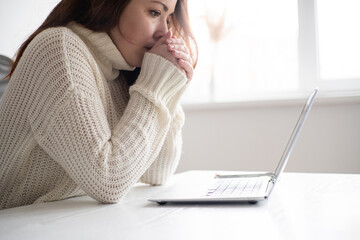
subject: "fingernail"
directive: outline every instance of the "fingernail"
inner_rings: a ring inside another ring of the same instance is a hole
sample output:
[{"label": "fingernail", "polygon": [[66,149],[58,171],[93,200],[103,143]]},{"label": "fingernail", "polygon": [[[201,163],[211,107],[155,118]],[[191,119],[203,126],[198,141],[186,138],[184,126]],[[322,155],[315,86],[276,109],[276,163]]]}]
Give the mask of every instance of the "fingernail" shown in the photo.
[{"label": "fingernail", "polygon": [[167,43],[172,43],[172,40],[171,39],[167,39]]}]

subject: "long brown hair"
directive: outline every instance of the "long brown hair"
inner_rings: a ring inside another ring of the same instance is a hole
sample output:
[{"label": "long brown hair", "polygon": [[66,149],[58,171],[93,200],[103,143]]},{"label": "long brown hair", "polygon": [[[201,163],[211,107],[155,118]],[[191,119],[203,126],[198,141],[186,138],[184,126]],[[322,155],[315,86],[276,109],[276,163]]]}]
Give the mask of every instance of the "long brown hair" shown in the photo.
[{"label": "long brown hair", "polygon": [[[9,75],[11,77],[20,59],[29,43],[41,32],[52,27],[64,26],[73,21],[74,21],[95,32],[107,32],[118,24],[118,22],[123,11],[131,0],[61,0],[38,29],[33,33],[29,37],[21,46],[18,51],[13,65],[12,66]],[[198,48],[190,26],[187,5],[187,0],[177,0],[175,11],[170,22],[170,27],[173,31],[174,37],[182,38],[189,49],[195,68],[197,61]]]}]

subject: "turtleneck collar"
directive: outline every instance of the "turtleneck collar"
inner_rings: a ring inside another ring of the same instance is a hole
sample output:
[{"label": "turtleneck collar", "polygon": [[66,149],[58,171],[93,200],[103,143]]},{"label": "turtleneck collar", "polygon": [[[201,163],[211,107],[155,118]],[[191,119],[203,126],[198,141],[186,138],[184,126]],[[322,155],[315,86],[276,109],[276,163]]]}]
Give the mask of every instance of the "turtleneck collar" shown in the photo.
[{"label": "turtleneck collar", "polygon": [[124,70],[131,71],[135,69],[135,67],[130,66],[126,61],[109,36],[106,32],[95,32],[91,30],[84,27],[78,23],[72,22],[66,26],[70,29],[82,39],[91,50],[94,54],[103,73],[107,81],[116,79],[119,74],[119,70]]}]

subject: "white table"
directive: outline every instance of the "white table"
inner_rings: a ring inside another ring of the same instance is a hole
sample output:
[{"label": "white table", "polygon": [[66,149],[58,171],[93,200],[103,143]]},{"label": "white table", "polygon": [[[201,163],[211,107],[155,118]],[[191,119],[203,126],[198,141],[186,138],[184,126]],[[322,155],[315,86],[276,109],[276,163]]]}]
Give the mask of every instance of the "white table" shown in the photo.
[{"label": "white table", "polygon": [[360,239],[360,175],[342,174],[320,174],[284,173],[275,188],[269,200],[254,205],[240,204],[200,205],[196,204],[182,205],[168,205],[160,206],[146,200],[156,193],[171,189],[176,190],[179,183],[191,185],[190,182],[194,180],[200,182],[214,175],[215,171],[193,171],[175,175],[166,186],[152,187],[138,183],[121,203],[110,205],[100,204],[88,197],[75,198],[54,202],[21,207],[0,211],[0,240],[21,239],[126,239],[164,239],[168,240],[185,239],[285,239]]}]

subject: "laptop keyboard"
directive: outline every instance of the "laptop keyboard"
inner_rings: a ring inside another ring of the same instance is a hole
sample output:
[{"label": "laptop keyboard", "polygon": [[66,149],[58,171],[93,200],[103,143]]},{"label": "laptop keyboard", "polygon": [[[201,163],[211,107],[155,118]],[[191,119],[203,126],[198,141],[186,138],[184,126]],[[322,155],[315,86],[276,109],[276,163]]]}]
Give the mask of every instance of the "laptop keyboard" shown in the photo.
[{"label": "laptop keyboard", "polygon": [[263,182],[263,178],[262,177],[258,177],[256,178],[238,178],[224,179],[220,179],[216,180],[215,184],[210,188],[208,190],[205,194],[206,197],[237,197],[249,195],[256,195],[259,191]]}]

